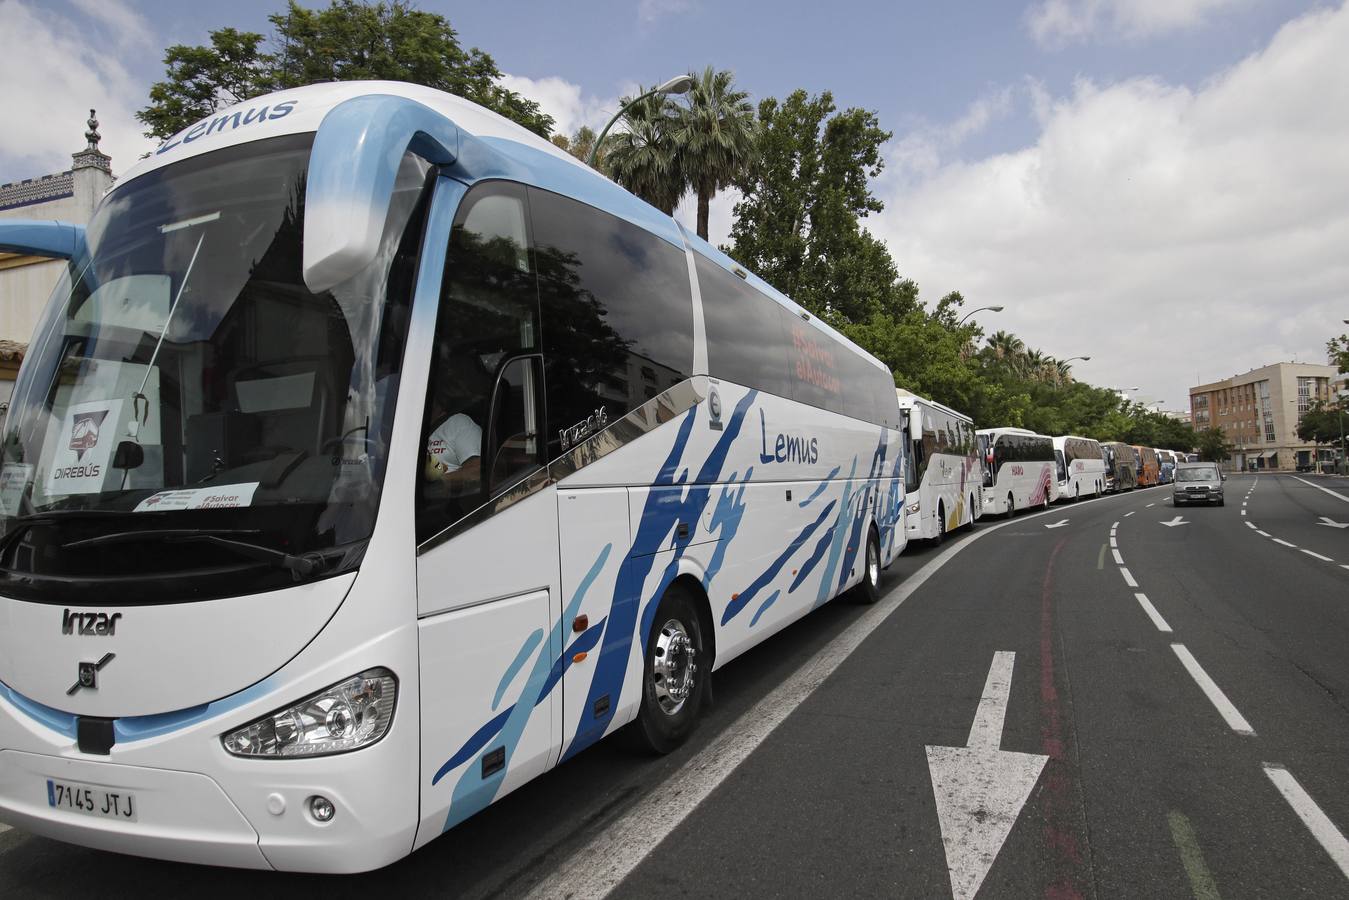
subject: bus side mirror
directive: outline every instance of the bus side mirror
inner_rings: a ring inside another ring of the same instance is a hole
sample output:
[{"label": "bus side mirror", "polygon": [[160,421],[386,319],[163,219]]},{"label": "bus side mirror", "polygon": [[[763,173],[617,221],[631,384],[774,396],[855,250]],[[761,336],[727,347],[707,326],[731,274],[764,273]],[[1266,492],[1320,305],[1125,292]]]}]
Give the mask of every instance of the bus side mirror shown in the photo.
[{"label": "bus side mirror", "polygon": [[405,152],[411,151],[434,165],[451,165],[459,155],[460,129],[443,115],[414,100],[388,95],[365,95],[342,102],[326,113],[313,142],[306,184],[303,250],[303,279],[312,292],[321,293],[355,276],[373,261],[379,249],[397,176]]}]

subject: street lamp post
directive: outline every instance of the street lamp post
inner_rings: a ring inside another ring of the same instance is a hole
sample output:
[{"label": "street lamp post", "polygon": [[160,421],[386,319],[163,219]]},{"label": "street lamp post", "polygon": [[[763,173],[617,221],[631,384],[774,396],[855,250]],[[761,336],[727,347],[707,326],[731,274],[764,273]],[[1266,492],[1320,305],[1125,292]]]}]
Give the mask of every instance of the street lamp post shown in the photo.
[{"label": "street lamp post", "polygon": [[988,306],[974,309],[957,321],[957,329],[967,319],[978,312],[983,311],[1001,312],[1006,307],[999,305],[995,306]]},{"label": "street lamp post", "polygon": [[672,78],[621,106],[605,126],[597,138],[587,159],[587,165],[594,167],[600,147],[609,130],[628,108],[654,95],[679,94],[685,93],[694,85],[694,78],[690,75],[685,74]]}]

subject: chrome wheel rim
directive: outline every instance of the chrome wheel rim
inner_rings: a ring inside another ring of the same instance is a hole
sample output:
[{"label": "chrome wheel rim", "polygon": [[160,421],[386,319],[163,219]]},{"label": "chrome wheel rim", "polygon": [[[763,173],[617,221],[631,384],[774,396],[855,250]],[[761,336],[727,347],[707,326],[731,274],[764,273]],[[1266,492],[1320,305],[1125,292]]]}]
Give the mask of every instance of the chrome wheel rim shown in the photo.
[{"label": "chrome wheel rim", "polygon": [[676,619],[671,619],[660,628],[653,650],[653,662],[651,680],[654,695],[663,713],[673,716],[681,710],[691,695],[694,687],[697,667],[696,650],[683,623]]},{"label": "chrome wheel rim", "polygon": [[870,584],[873,588],[877,586],[879,581],[879,558],[878,549],[874,541],[868,539],[867,550],[867,574]]}]

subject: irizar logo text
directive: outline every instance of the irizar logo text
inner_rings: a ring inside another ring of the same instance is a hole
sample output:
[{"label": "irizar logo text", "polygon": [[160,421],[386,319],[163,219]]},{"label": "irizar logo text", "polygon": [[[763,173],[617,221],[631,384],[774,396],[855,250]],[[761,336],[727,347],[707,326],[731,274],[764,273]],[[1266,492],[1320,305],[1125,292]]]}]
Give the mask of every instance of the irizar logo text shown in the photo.
[{"label": "irizar logo text", "polygon": [[62,624],[62,635],[111,636],[115,635],[117,622],[123,617],[123,613],[115,613],[110,615],[105,613],[80,613],[65,609]]}]

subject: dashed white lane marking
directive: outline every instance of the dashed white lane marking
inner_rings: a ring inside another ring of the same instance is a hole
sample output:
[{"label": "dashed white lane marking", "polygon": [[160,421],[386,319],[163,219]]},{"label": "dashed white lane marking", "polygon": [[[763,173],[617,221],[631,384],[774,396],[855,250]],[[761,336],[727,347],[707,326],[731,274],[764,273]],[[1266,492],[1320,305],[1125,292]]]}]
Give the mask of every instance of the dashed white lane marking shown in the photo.
[{"label": "dashed white lane marking", "polygon": [[3,823],[0,823],[0,835],[6,832],[13,827]]},{"label": "dashed white lane marking", "polygon": [[1153,503],[1149,503],[1146,508],[1151,508],[1155,506],[1157,504]]},{"label": "dashed white lane marking", "polygon": [[1291,476],[1296,480],[1346,502],[1349,502],[1349,497],[1327,488],[1296,476]]},{"label": "dashed white lane marking", "polygon": [[1247,515],[1247,510],[1242,508],[1241,513],[1243,517]]},{"label": "dashed white lane marking", "polygon": [[1282,545],[1287,547],[1297,549],[1296,545],[1286,541],[1282,539],[1274,538],[1274,542]]},{"label": "dashed white lane marking", "polygon": [[1256,732],[1213,680],[1202,668],[1187,648],[1182,644],[1171,644],[1172,648],[1182,664],[1231,729],[1238,734],[1254,736]]},{"label": "dashed white lane marking", "polygon": [[1123,559],[1118,549],[1113,549],[1112,554],[1117,565],[1123,565]]},{"label": "dashed white lane marking", "polygon": [[1136,589],[1139,585],[1134,578],[1128,568],[1121,566],[1119,570],[1128,586]]},{"label": "dashed white lane marking", "polygon": [[1136,593],[1135,597],[1158,630],[1162,632],[1171,633],[1172,629],[1149,600],[1144,593]]},{"label": "dashed white lane marking", "polygon": [[1263,536],[1268,538],[1272,537],[1272,535],[1262,530],[1257,529],[1257,533]]},{"label": "dashed white lane marking", "polygon": [[1109,540],[1110,547],[1114,548],[1118,546],[1117,542],[1117,538],[1113,535],[1112,535]]},{"label": "dashed white lane marking", "polygon": [[1300,548],[1301,552],[1325,562],[1332,562],[1335,561],[1331,558],[1304,548]]},{"label": "dashed white lane marking", "polygon": [[1344,835],[1317,805],[1289,771],[1281,765],[1266,762],[1263,767],[1266,774],[1298,816],[1344,874],[1349,878],[1349,842]]},{"label": "dashed white lane marking", "polygon": [[1249,521],[1245,523],[1248,527],[1254,530],[1258,530],[1256,525],[1253,523]]},{"label": "dashed white lane marking", "polygon": [[1113,523],[1112,522],[1111,529],[1113,531],[1119,527],[1120,523],[1121,522],[1117,521]]},{"label": "dashed white lane marking", "polygon": [[1135,511],[1130,511],[1124,515],[1124,519],[1133,515]]}]

